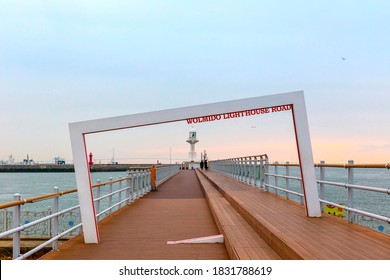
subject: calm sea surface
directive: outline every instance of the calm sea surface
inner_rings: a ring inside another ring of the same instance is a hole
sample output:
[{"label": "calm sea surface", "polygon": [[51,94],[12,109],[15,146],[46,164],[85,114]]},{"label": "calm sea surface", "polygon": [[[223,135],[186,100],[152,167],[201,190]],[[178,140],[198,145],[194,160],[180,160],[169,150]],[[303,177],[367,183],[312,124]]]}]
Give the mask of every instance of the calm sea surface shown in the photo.
[{"label": "calm sea surface", "polygon": [[[76,188],[74,173],[0,173],[0,203],[12,201],[14,193],[20,193],[22,199],[50,193],[53,193],[53,187],[58,186],[61,192],[62,191]],[[390,215],[390,195],[364,191],[354,190],[354,208],[389,217]],[[390,170],[384,169],[354,169],[354,184],[389,189],[390,187]],[[324,199],[330,201],[347,205],[348,197],[347,188],[339,187],[326,186]],[[347,183],[347,170],[343,168],[326,168],[325,180],[328,181]],[[376,230],[378,230],[390,235],[390,225],[384,222],[377,221],[366,217],[359,217],[359,222]],[[99,179],[103,182],[108,181],[110,177],[117,180],[120,176],[125,177],[127,172],[99,172],[90,174],[94,183]],[[45,211],[52,204],[51,200],[48,200],[23,206],[22,211]],[[78,204],[77,193],[60,197],[60,208],[64,209]],[[290,167],[290,176],[295,176],[300,177],[298,167]],[[299,182],[290,181],[290,189],[296,191],[300,190]],[[279,167],[279,174],[285,175],[285,168]],[[285,179],[279,179],[279,185],[284,186]],[[319,169],[316,168],[317,180],[319,177]],[[274,167],[269,168],[270,173],[274,173]],[[279,195],[285,196],[285,194],[278,192]],[[272,178],[269,183],[274,183]]]}]

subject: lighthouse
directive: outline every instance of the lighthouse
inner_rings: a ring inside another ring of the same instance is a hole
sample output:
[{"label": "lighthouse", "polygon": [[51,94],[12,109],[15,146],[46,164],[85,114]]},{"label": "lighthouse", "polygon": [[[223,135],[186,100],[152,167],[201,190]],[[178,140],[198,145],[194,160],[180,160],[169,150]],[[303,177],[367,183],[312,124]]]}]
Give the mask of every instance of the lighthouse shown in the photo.
[{"label": "lighthouse", "polygon": [[194,128],[192,128],[189,132],[189,137],[187,141],[190,145],[189,160],[191,165],[193,166],[193,164],[196,158],[195,145],[198,141],[199,142],[196,136],[196,132]]}]

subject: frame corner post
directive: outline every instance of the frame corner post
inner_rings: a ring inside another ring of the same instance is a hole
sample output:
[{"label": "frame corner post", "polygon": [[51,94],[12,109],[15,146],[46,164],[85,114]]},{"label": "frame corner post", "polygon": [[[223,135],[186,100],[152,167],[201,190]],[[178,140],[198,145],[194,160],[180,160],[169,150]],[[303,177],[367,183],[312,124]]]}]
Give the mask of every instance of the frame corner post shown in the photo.
[{"label": "frame corner post", "polygon": [[92,185],[91,185],[89,168],[87,160],[87,154],[84,135],[77,125],[70,123],[69,128],[74,163],[75,175],[80,207],[80,212],[85,244],[86,243],[99,243],[99,235],[95,211],[92,190]]},{"label": "frame corner post", "polygon": [[295,131],[297,147],[302,177],[302,181],[306,208],[306,213],[308,217],[321,217],[321,211],[319,197],[317,188],[311,142],[308,121],[303,91],[300,92],[299,99],[293,105],[292,111]]}]

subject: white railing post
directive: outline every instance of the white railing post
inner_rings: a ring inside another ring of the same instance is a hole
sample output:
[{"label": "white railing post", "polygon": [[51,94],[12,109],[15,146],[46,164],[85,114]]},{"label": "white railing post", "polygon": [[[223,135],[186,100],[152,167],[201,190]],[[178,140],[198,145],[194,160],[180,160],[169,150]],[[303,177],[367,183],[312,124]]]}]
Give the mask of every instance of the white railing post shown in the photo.
[{"label": "white railing post", "polygon": [[100,186],[97,186],[96,191],[96,196],[98,199],[95,203],[96,210],[96,214],[100,214],[100,199],[99,199],[101,195],[101,185],[100,187],[101,182],[100,179],[97,179],[97,184]]},{"label": "white railing post", "polygon": [[136,199],[139,198],[139,189],[140,181],[139,170],[137,170],[135,174],[135,197]]},{"label": "white railing post", "polygon": [[247,169],[246,173],[247,179],[246,177],[246,182],[249,186],[250,185],[253,183],[251,182],[252,178],[251,174],[252,172],[252,166],[251,157],[247,157],[245,158],[246,160],[246,169]]},{"label": "white railing post", "polygon": [[[120,190],[118,194],[118,202],[122,201],[122,176],[119,176],[119,180],[120,180],[118,184],[119,185],[118,189]],[[121,203],[118,207],[118,211],[120,209],[122,204]]]},{"label": "white railing post", "polygon": [[[113,179],[111,176],[109,179],[109,189],[108,204],[109,209],[112,205],[112,198],[113,186],[113,182],[112,184]],[[112,212],[111,208],[108,213],[108,215],[111,215]]]},{"label": "white railing post", "polygon": [[150,185],[151,183],[149,170],[146,170],[145,168],[144,172],[145,176],[144,174],[145,178],[145,190],[144,192],[145,194],[148,193],[150,189]]},{"label": "white railing post", "polygon": [[131,173],[131,194],[132,200],[133,202],[136,198],[136,174],[134,170],[132,170]]},{"label": "white railing post", "polygon": [[246,161],[245,162],[244,158],[240,158],[240,168],[241,182],[245,182],[245,171],[246,167],[245,169]]},{"label": "white railing post", "polygon": [[[321,165],[325,164],[325,161],[320,161],[320,181],[323,181],[325,180],[325,167]],[[320,182],[319,186],[320,190],[320,199],[324,199],[324,184],[321,182]],[[325,212],[324,211],[325,204],[322,202],[320,202],[321,212]]]},{"label": "white railing post", "polygon": [[[287,177],[290,176],[289,163],[287,160],[285,168],[285,172]],[[285,182],[286,188],[288,191],[290,187],[290,182],[288,178],[285,178]],[[286,197],[289,201],[289,192],[286,192]]]},{"label": "white railing post", "polygon": [[[15,259],[19,257],[20,255],[20,231],[13,233],[13,259]],[[20,226],[21,210],[20,211],[21,206],[19,205],[17,205],[13,207],[13,228],[16,228]],[[14,201],[19,201],[21,197],[21,196],[19,193],[15,193],[14,196]]]},{"label": "white railing post", "polygon": [[2,210],[3,214],[3,227],[2,231],[6,231],[8,230],[7,223],[7,211],[8,213],[7,209],[4,209]]},{"label": "white railing post", "polygon": [[[349,188],[348,186],[348,206],[349,208],[353,208],[354,204],[354,195],[353,188]],[[352,167],[348,167],[348,184],[354,184],[354,171]],[[355,222],[355,215],[353,212],[349,211],[348,212],[348,222],[353,223]],[[354,161],[353,160],[349,160],[348,163],[349,164],[353,165],[354,163]]]},{"label": "white railing post", "polygon": [[240,178],[239,179],[240,172],[239,172],[240,170],[239,161],[238,159],[234,159],[236,168],[235,169],[235,179],[239,180]]},{"label": "white railing post", "polygon": [[131,181],[130,174],[128,171],[127,177],[128,177],[126,181],[126,195],[127,203],[125,204],[130,205],[132,199],[131,195],[131,191],[130,186],[131,188]]},{"label": "white railing post", "polygon": [[[275,176],[274,178],[275,186],[278,187],[279,187],[279,178]],[[275,163],[276,165],[274,167],[275,171],[275,175],[276,175],[280,174],[278,172],[278,164],[280,163],[276,162]],[[278,195],[278,191],[279,190],[275,189],[275,194]]]},{"label": "white railing post", "polygon": [[259,173],[259,184],[262,189],[265,189],[264,182],[265,184],[265,165],[266,167],[265,162],[266,164],[265,160],[261,159],[263,158],[261,156],[259,159],[260,163],[259,161],[260,166]]},{"label": "white railing post", "polygon": [[141,170],[139,170],[138,176],[139,176],[138,193],[138,197],[141,197],[142,196],[143,186],[143,171]]},{"label": "white railing post", "polygon": [[246,184],[250,184],[250,157],[248,161],[248,157],[245,157],[244,160],[244,164],[245,168],[244,175],[245,176],[244,181]]},{"label": "white railing post", "polygon": [[[59,218],[60,217],[56,216],[52,218],[52,226],[51,233],[52,237],[54,237],[58,235],[59,223]],[[59,211],[59,197],[57,196],[56,195],[53,199],[53,211],[54,213],[58,213]],[[59,247],[58,242],[58,240],[55,240],[52,244],[52,250],[57,251]],[[53,192],[57,194],[59,193],[59,189],[56,185],[53,189]]]},{"label": "white railing post", "polygon": [[149,192],[151,189],[151,174],[150,170],[148,170],[146,171],[147,177],[147,185],[146,192]]},{"label": "white railing post", "polygon": [[138,197],[139,199],[142,195],[143,187],[143,172],[144,171],[140,170],[138,172],[139,183],[138,181]]},{"label": "white railing post", "polygon": [[257,180],[257,158],[258,157],[254,156],[253,161],[253,186],[256,187],[257,187],[257,183],[256,178]]},{"label": "white railing post", "polygon": [[146,192],[146,174],[145,170],[142,170],[142,197]]},{"label": "white railing post", "polygon": [[233,169],[233,176],[232,176],[233,178],[238,180],[238,161],[236,159],[232,159]]},{"label": "white railing post", "polygon": [[[269,186],[268,188],[269,182],[269,177],[270,177],[269,175],[265,175],[265,191],[269,192]],[[265,174],[269,174],[269,164],[268,160],[266,160],[265,165]]]},{"label": "white railing post", "polygon": [[[50,238],[52,233],[52,220],[50,220],[52,219],[48,220],[48,224],[47,229],[48,229],[47,233],[48,231],[47,237]],[[51,215],[52,213],[52,208],[53,207],[49,206],[47,208],[47,215]]]}]

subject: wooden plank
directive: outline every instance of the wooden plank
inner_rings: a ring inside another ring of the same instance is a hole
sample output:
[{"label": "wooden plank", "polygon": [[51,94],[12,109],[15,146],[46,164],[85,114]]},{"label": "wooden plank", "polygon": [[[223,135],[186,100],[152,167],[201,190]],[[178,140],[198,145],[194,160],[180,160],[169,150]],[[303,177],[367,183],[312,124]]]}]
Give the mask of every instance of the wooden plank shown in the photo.
[{"label": "wooden plank", "polygon": [[[231,258],[234,259],[280,259],[280,257],[253,229],[245,220],[230,204],[224,197],[201,173],[197,172],[200,181],[214,217],[217,225],[220,225],[220,229],[225,237],[225,244]],[[260,245],[264,250],[269,252],[269,254],[262,252],[261,256],[257,252]]]}]

